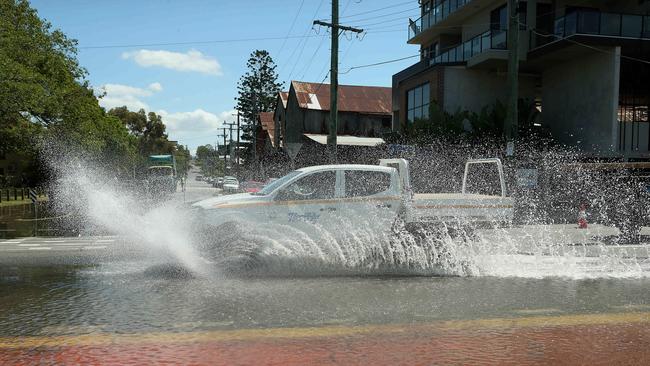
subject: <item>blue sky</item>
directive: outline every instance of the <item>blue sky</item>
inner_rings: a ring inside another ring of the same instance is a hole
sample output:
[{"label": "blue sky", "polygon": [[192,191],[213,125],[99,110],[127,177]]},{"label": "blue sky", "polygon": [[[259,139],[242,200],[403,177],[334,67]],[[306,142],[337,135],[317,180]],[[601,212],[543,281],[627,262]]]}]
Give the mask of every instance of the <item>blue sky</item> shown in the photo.
[{"label": "blue sky", "polygon": [[[168,127],[170,137],[191,148],[214,141],[223,120],[232,121],[237,80],[246,70],[246,62],[253,49],[267,49],[276,62],[281,79],[287,86],[290,79],[317,82],[322,82],[329,68],[330,37],[325,29],[312,28],[313,19],[328,20],[332,7],[329,0],[277,0],[273,1],[197,0],[122,0],[100,1],[76,0],[31,0],[41,16],[79,42],[79,61],[90,72],[88,77],[94,88],[107,92],[101,103],[107,108],[125,104],[134,111],[140,108],[161,114]],[[340,0],[341,23],[368,29],[361,40],[350,34],[340,39],[340,68],[342,72],[353,66],[370,64],[417,54],[417,47],[406,44],[408,17],[417,18],[417,0]],[[381,66],[356,69],[339,76],[340,84],[391,86],[391,75],[415,62],[414,58]],[[278,38],[273,40],[235,41],[251,38]]]}]

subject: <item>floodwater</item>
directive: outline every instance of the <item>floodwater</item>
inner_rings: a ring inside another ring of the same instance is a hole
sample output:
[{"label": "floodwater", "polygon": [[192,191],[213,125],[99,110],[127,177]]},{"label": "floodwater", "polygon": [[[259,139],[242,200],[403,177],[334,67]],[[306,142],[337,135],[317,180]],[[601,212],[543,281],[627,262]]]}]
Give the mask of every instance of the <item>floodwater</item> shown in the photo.
[{"label": "floodwater", "polygon": [[[121,255],[79,256],[75,266],[53,259],[65,257],[75,245],[89,245],[83,237],[35,242],[12,241],[3,249],[21,261],[0,260],[0,364],[203,364],[207,365],[406,364],[536,365],[557,364],[650,364],[650,256],[647,227],[641,244],[628,245],[617,242],[611,228],[594,225],[582,232],[571,225],[526,227],[480,232],[470,241],[441,240],[414,246],[407,236],[384,242],[369,225],[349,242],[336,244],[309,241],[299,233],[258,224],[256,233],[233,231],[222,234],[218,251],[201,249],[191,243],[192,227],[185,224],[178,208],[189,195],[203,195],[212,189],[195,181],[196,189],[183,197],[179,191],[174,205],[142,211],[126,198],[117,199],[110,189],[95,189],[89,200],[89,221],[111,229],[127,243],[113,249]],[[248,249],[247,245],[262,247],[253,260],[241,262],[236,271],[223,271],[242,257],[222,250]],[[440,272],[436,260],[448,261]]]},{"label": "floodwater", "polygon": [[56,335],[81,332],[133,333],[137,332],[316,326],[337,324],[358,325],[393,323],[402,324],[457,319],[514,317],[530,314],[561,314],[594,313],[650,308],[649,279],[603,280],[573,280],[558,278],[534,279],[479,277],[366,277],[294,278],[176,278],[163,269],[159,271],[142,263],[124,262],[85,268],[65,267],[3,268],[1,274],[0,306],[1,336]]},{"label": "floodwater", "polygon": [[[451,362],[474,360],[473,364],[496,364],[508,361],[514,364],[540,364],[571,359],[555,359],[564,352],[581,362],[597,354],[597,361],[614,360],[623,352],[626,361],[648,359],[650,308],[650,278],[580,280],[556,277],[536,279],[511,277],[415,277],[365,276],[294,278],[270,278],[229,276],[195,277],[177,268],[154,265],[145,260],[112,262],[92,266],[22,267],[0,267],[0,363],[9,364],[98,362],[154,362],[228,364],[243,360],[270,338],[273,346],[266,352],[289,352],[277,363],[300,364],[320,358],[290,359],[295,347],[326,350],[337,354],[338,363],[365,363],[360,356],[374,353],[399,354],[401,347],[419,346],[421,352],[442,358],[417,358],[412,354],[402,354],[399,358],[379,359],[378,364],[410,363],[414,361]],[[498,349],[474,349],[477,337],[490,341],[501,339]],[[454,341],[456,352],[446,356],[434,347],[435,343]],[[515,350],[518,343],[534,341],[536,349]],[[622,333],[625,344],[597,343],[614,336],[618,342]],[[159,352],[163,344],[176,349],[173,355]],[[118,361],[113,358],[121,347],[129,348]],[[219,347],[230,349],[231,353],[210,353]],[[587,350],[581,342],[591,337],[595,338]],[[261,364],[271,359],[249,359],[250,364]]]}]

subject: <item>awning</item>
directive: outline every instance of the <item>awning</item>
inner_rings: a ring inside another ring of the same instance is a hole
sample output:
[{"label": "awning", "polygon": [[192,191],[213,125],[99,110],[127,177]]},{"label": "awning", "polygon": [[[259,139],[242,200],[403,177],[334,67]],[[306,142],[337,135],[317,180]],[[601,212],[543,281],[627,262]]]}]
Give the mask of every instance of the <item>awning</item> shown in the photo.
[{"label": "awning", "polygon": [[[344,135],[342,136],[337,136],[337,145],[346,146],[364,146],[373,147],[385,143],[385,142],[382,138],[362,137]],[[302,134],[306,137],[320,144],[325,145],[327,144],[327,135],[321,134]]]}]

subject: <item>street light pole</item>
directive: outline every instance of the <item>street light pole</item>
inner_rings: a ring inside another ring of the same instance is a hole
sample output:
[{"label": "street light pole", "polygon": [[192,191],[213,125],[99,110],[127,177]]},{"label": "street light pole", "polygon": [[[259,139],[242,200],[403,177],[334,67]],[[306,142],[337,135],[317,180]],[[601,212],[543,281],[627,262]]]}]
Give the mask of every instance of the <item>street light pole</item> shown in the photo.
[{"label": "street light pole", "polygon": [[508,0],[508,10],[509,17],[507,38],[508,58],[508,77],[507,77],[509,93],[508,98],[507,112],[505,124],[505,130],[507,146],[506,151],[507,155],[514,155],[514,141],[516,140],[518,132],[518,84],[519,62],[519,27],[518,0]]}]

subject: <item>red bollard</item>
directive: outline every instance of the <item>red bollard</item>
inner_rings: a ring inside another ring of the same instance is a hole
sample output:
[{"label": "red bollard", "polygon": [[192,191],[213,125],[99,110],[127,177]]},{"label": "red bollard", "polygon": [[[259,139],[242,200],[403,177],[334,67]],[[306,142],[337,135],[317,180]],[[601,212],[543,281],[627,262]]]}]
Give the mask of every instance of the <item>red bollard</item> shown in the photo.
[{"label": "red bollard", "polygon": [[587,229],[588,227],[587,219],[586,206],[585,204],[581,204],[580,207],[578,215],[578,228],[581,229]]}]

